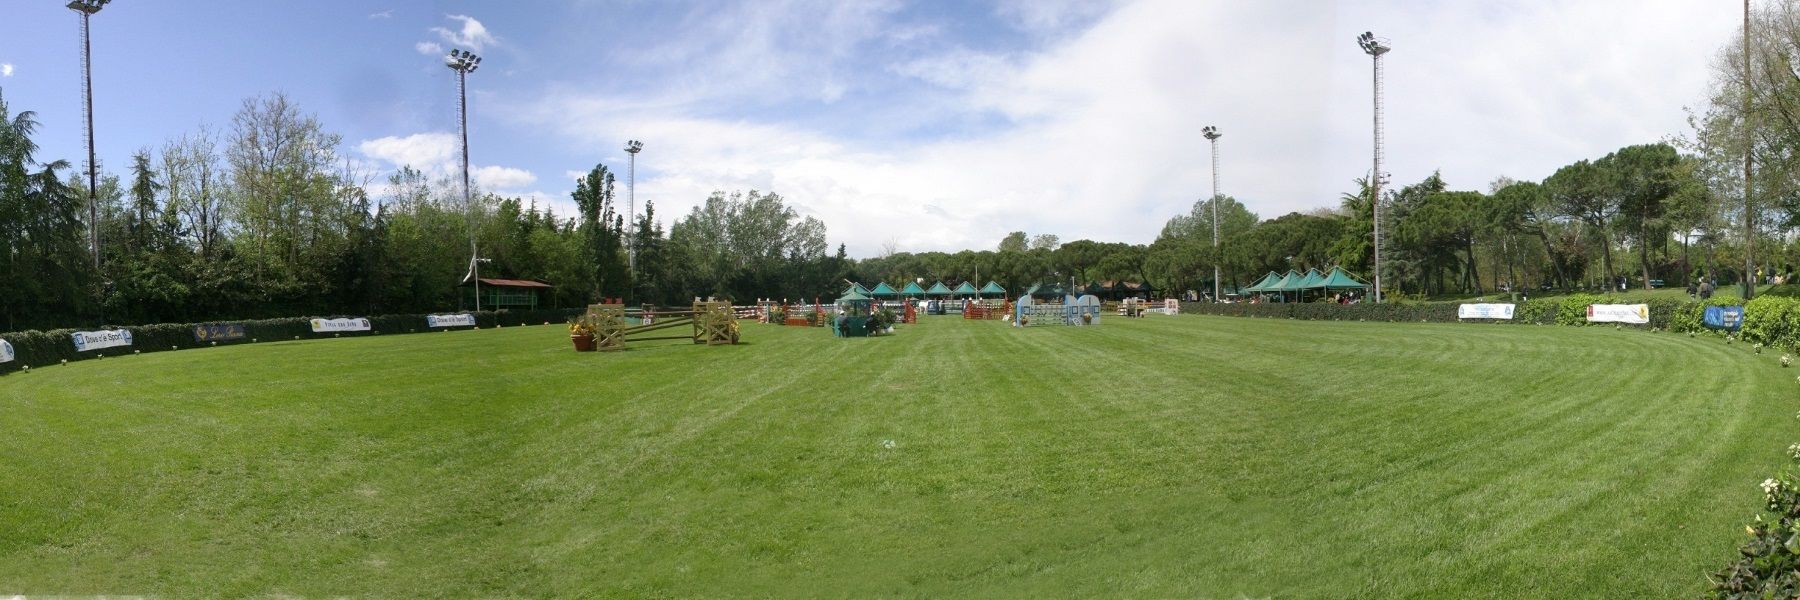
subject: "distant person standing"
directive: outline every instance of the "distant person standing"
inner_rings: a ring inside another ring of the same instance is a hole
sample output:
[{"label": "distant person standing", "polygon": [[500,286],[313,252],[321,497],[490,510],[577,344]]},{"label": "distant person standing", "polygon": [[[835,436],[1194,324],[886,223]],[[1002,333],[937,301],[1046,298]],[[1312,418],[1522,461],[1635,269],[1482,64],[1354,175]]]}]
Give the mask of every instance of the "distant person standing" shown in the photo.
[{"label": "distant person standing", "polygon": [[1708,299],[1712,296],[1714,289],[1714,284],[1710,281],[1703,281],[1699,288],[1699,299],[1704,300]]}]

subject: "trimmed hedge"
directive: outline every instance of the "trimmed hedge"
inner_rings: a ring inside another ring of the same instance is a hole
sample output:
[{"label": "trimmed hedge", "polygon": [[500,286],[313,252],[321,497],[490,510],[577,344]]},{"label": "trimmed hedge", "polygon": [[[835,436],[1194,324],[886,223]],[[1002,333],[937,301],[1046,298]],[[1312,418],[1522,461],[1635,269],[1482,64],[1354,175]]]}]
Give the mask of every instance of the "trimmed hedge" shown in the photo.
[{"label": "trimmed hedge", "polygon": [[[132,345],[79,352],[75,350],[71,336],[75,329],[7,333],[0,336],[15,348],[15,360],[0,364],[0,376],[23,369],[80,360],[145,352],[168,351],[216,345],[229,345],[286,340],[390,334],[421,333],[472,327],[428,328],[426,314],[400,314],[369,317],[371,330],[366,332],[317,333],[311,331],[311,316],[258,320],[216,322],[244,324],[246,332],[244,340],[201,342],[194,339],[194,326],[205,323],[106,327],[83,330],[122,329],[130,331],[133,339]],[[434,314],[458,314],[472,312],[476,318],[476,328],[561,323],[582,312],[582,308],[517,311],[454,311]]]},{"label": "trimmed hedge", "polygon": [[[1457,306],[1463,302],[1396,302],[1341,305],[1327,302],[1303,303],[1226,304],[1182,302],[1181,313],[1261,318],[1281,318],[1307,320],[1508,324],[1586,326],[1587,306],[1591,304],[1612,303],[1648,304],[1650,323],[1628,327],[1668,329],[1674,331],[1712,332],[1701,325],[1705,306],[1736,304],[1736,299],[1712,299],[1705,301],[1660,298],[1643,300],[1622,299],[1592,294],[1573,294],[1565,296],[1529,300],[1516,303],[1514,318],[1510,320],[1462,320],[1457,317]],[[1800,350],[1800,298],[1760,296],[1746,307],[1744,340]]]}]

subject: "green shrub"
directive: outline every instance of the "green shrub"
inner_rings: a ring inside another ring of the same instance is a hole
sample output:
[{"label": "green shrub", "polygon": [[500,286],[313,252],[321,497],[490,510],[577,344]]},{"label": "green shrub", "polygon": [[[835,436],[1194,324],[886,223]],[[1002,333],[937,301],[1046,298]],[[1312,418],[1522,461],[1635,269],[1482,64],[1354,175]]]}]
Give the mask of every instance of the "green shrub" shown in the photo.
[{"label": "green shrub", "polygon": [[[158,324],[120,327],[110,326],[79,329],[84,330],[126,329],[132,333],[132,345],[76,353],[71,336],[77,329],[4,333],[0,336],[15,347],[15,361],[0,364],[0,375],[16,371],[28,366],[35,367],[99,357],[127,355],[137,352],[153,352],[282,340],[432,332],[442,329],[470,329],[470,327],[428,328],[425,313],[369,316],[371,330],[366,332],[318,333],[311,332],[310,317],[294,317],[274,319],[219,322],[242,323],[246,331],[245,339],[202,343],[194,339],[194,324]],[[470,312],[476,316],[476,328],[561,323],[585,310],[577,308],[515,311],[447,311],[452,314]]]},{"label": "green shrub", "polygon": [[[1775,598],[1793,598],[1800,595],[1800,486],[1791,470],[1761,483],[1767,512],[1775,519],[1771,522],[1759,515],[1745,528],[1750,537],[1739,549],[1739,559],[1709,577],[1712,585],[1707,597],[1723,600]],[[1790,455],[1800,462],[1800,443],[1789,447]]]}]

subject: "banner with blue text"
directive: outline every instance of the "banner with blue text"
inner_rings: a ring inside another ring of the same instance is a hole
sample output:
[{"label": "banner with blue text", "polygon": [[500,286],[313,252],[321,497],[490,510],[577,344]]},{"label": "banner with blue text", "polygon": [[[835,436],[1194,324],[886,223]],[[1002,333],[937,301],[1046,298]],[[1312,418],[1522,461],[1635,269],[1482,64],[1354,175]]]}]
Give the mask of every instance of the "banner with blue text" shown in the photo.
[{"label": "banner with blue text", "polygon": [[78,331],[71,334],[73,343],[77,352],[96,350],[113,347],[128,346],[132,344],[132,335],[130,331],[123,329],[115,330],[89,331]]}]

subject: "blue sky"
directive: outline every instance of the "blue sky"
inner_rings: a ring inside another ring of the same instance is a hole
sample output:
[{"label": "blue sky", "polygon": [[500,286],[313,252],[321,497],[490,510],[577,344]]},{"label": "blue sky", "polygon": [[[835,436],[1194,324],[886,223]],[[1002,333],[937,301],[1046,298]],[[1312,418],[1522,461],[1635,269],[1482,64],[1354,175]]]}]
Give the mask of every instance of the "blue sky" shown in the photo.
[{"label": "blue sky", "polygon": [[[626,139],[645,141],[638,167],[638,201],[654,200],[666,222],[715,190],[772,190],[828,224],[832,243],[847,242],[852,254],[992,247],[1008,230],[1147,244],[1166,220],[1210,192],[1205,124],[1223,129],[1220,187],[1266,217],[1329,205],[1369,168],[1369,61],[1352,42],[1365,29],[1394,40],[1387,59],[1388,153],[1394,182],[1412,182],[1439,168],[1455,188],[1482,189],[1497,175],[1538,180],[1563,163],[1686,132],[1683,107],[1701,102],[1716,54],[1741,18],[1727,2],[1211,2],[1202,0],[930,2],[872,1],[651,2],[488,2],[116,0],[93,19],[97,127],[102,164],[121,170],[132,153],[205,125],[224,133],[243,98],[281,90],[343,137],[342,154],[380,177],[401,163],[443,173],[454,167],[455,86],[440,57],[450,46],[474,49],[485,59],[470,81],[471,158],[481,187],[571,210],[572,175],[603,161],[623,173]],[[43,158],[81,158],[78,19],[61,1],[7,0],[0,26],[0,89],[13,110],[37,111]]]}]

